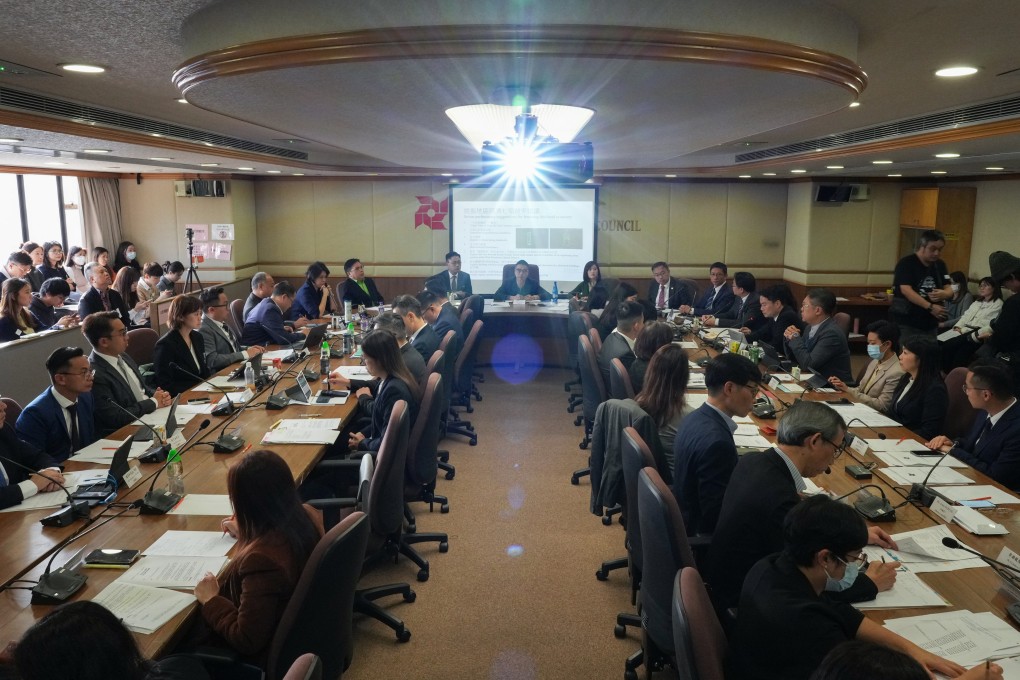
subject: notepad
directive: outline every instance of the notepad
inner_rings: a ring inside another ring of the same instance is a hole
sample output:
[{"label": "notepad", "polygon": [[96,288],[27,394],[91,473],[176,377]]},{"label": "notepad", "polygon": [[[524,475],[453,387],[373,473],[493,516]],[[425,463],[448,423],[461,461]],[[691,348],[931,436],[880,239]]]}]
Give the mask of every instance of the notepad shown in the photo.
[{"label": "notepad", "polygon": [[182,556],[217,557],[226,555],[236,542],[235,538],[218,531],[190,531],[168,530],[146,549],[142,551],[144,555]]},{"label": "notepad", "polygon": [[190,605],[197,601],[193,595],[162,588],[157,588],[125,582],[118,579],[110,584],[92,600],[107,608],[132,631],[144,634],[153,633]]},{"label": "notepad", "polygon": [[134,564],[117,581],[160,588],[185,589],[193,589],[208,571],[217,576],[227,562],[227,557],[206,557],[153,555],[144,557]]},{"label": "notepad", "polygon": [[228,495],[202,494],[187,494],[177,506],[170,510],[168,514],[217,516],[226,517],[233,514],[233,509],[230,503]]}]

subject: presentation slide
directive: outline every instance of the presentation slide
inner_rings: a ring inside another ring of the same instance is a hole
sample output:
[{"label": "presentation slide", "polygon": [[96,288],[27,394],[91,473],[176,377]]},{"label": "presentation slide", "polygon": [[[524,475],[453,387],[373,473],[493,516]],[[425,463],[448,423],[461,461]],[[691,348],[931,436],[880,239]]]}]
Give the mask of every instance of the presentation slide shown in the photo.
[{"label": "presentation slide", "polygon": [[452,250],[461,253],[463,270],[471,275],[474,293],[491,294],[502,284],[503,266],[522,259],[539,266],[542,286],[551,292],[553,283],[557,282],[561,293],[571,290],[580,280],[585,263],[595,259],[597,187],[551,187],[501,186],[485,187],[450,185],[451,238]]}]

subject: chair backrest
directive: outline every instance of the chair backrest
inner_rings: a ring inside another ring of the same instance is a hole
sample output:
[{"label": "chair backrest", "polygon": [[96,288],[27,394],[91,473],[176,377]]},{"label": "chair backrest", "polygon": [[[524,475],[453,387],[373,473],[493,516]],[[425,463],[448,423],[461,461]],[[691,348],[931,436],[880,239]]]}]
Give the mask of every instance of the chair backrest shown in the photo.
[{"label": "chair backrest", "polygon": [[568,353],[571,365],[576,367],[577,353],[577,337],[581,335],[586,335],[591,326],[591,316],[588,312],[580,311],[574,311],[569,314],[567,321],[566,330]]},{"label": "chair backrest", "polygon": [[[724,663],[727,647],[727,640],[703,581],[697,569],[685,566],[678,575],[674,592],[674,601],[678,598],[680,602],[679,613],[684,618],[689,637],[697,680],[724,680]],[[674,626],[677,619],[674,615]]]},{"label": "chair backrest", "polygon": [[471,375],[474,369],[475,357],[477,350],[477,340],[484,326],[484,322],[480,321],[473,325],[470,332],[456,361],[455,370],[455,387],[462,392],[467,391],[469,392],[471,387]]},{"label": "chair backrest", "polygon": [[126,352],[135,362],[139,366],[152,363],[154,354],[155,345],[159,338],[159,334],[154,330],[150,328],[136,328],[127,332],[128,345]]},{"label": "chair backrest", "polygon": [[602,340],[599,328],[593,327],[588,330],[589,338],[596,354],[600,354],[602,347]]},{"label": "chair backrest", "polygon": [[238,338],[242,335],[244,327],[243,310],[245,299],[235,299],[230,302],[228,308],[230,312],[228,322]]},{"label": "chair backrest", "polygon": [[610,376],[609,397],[615,399],[631,399],[636,395],[628,371],[619,358],[612,358],[610,365]]},{"label": "chair backrest", "polygon": [[462,305],[459,321],[466,334],[474,321],[474,309],[467,308]]},{"label": "chair backrest", "polygon": [[326,677],[336,678],[349,666],[353,656],[352,621],[354,594],[363,566],[370,524],[364,513],[354,512],[325,534],[316,546],[306,564],[295,589],[279,621],[270,647],[267,666],[267,679],[282,679],[301,654],[312,653],[320,658]]},{"label": "chair backrest", "polygon": [[682,567],[695,565],[682,516],[674,496],[655,468],[645,467],[638,474],[638,503],[642,550],[642,587],[643,621],[651,641],[664,652],[672,656],[673,640],[670,606],[675,574]]},{"label": "chair backrest", "polygon": [[[453,361],[444,361],[443,366],[442,373],[444,380],[444,394],[446,402],[449,402],[452,391],[454,381],[453,379],[455,367]],[[441,340],[438,349],[444,352],[444,356],[449,356],[450,352],[448,348],[456,336],[456,331],[450,329]]]},{"label": "chair backrest", "polygon": [[442,376],[438,373],[430,373],[426,379],[418,414],[409,436],[405,472],[406,483],[417,487],[434,482],[437,474],[437,449],[441,422],[440,417],[440,409],[442,405]]},{"label": "chair backrest", "polygon": [[588,421],[593,421],[597,407],[607,399],[607,393],[602,376],[597,363],[596,354],[588,337],[582,335],[578,337],[579,364],[581,372],[583,407],[584,416]]},{"label": "chair backrest", "polygon": [[[428,360],[427,367],[427,374],[436,373],[442,373],[444,367],[443,365],[445,354],[442,350],[437,349]],[[423,390],[426,385],[423,384],[421,386]]]},{"label": "chair backrest", "polygon": [[951,439],[956,439],[964,436],[971,430],[979,411],[972,407],[966,394],[962,388],[964,384],[967,372],[967,367],[958,367],[951,370],[944,380],[948,393],[948,404],[943,431],[945,435]]},{"label": "chair backrest", "polygon": [[8,397],[2,397],[0,399],[6,406],[5,422],[10,423],[12,427],[22,412],[22,407],[15,399]]},{"label": "chair backrest", "polygon": [[399,399],[392,408],[388,424],[375,458],[375,468],[364,505],[370,520],[373,535],[382,538],[387,538],[400,533],[403,520],[404,490],[404,478],[409,430],[407,402]]},{"label": "chair backrest", "polygon": [[[506,264],[503,266],[502,281],[508,281],[515,278],[515,271],[516,264]],[[529,273],[528,278],[538,283],[540,282],[539,267],[537,264],[529,264]]]},{"label": "chair backrest", "polygon": [[849,336],[852,322],[851,316],[845,312],[837,312],[833,317],[834,323],[843,331],[846,336]]},{"label": "chair backrest", "polygon": [[686,278],[681,278],[677,281],[686,289],[688,296],[692,301],[697,300],[699,288],[698,284],[694,279]]},{"label": "chair backrest", "polygon": [[621,452],[622,465],[624,477],[626,510],[627,521],[625,526],[627,547],[631,563],[637,570],[636,574],[631,577],[640,580],[640,573],[643,565],[642,546],[640,528],[640,510],[637,493],[639,472],[646,467],[656,468],[654,457],[647,444],[634,427],[626,427],[623,432],[623,444]]},{"label": "chair backrest", "polygon": [[322,676],[322,666],[321,661],[317,655],[308,653],[301,656],[294,662],[282,680],[321,680]]},{"label": "chair backrest", "polygon": [[675,671],[679,680],[699,680],[696,667],[695,658],[696,652],[692,647],[691,632],[689,628],[690,622],[684,609],[684,605],[681,594],[681,575],[684,570],[680,570],[675,575],[671,605],[671,616],[673,636],[673,647],[676,656]]}]

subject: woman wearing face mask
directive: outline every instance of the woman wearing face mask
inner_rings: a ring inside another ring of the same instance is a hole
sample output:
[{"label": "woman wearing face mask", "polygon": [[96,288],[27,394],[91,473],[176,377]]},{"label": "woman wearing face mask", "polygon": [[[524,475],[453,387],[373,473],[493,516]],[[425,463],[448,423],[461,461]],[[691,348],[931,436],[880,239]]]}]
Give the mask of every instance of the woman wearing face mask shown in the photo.
[{"label": "woman wearing face mask", "polygon": [[856,400],[880,411],[887,411],[892,405],[893,397],[903,373],[898,356],[900,351],[899,330],[895,324],[881,319],[867,326],[867,351],[872,360],[868,366],[857,387],[850,387],[835,377],[829,377],[829,383],[835,388],[850,395]]},{"label": "woman wearing face mask", "polygon": [[962,316],[975,300],[969,291],[966,275],[960,271],[955,271],[950,274],[953,297],[944,301],[947,317],[939,323],[938,327],[940,331],[952,328],[957,324]]},{"label": "woman wearing face mask", "polygon": [[141,271],[141,266],[137,259],[137,251],[135,245],[129,241],[124,241],[119,244],[114,261],[113,266],[114,271],[118,272],[124,267],[130,267],[136,270],[140,275]]},{"label": "woman wearing face mask", "polygon": [[863,550],[868,541],[868,527],[852,507],[818,494],[801,502],[788,513],[784,522],[784,547],[782,552],[763,558],[749,572],[744,582],[727,676],[755,680],[807,680],[829,652],[839,644],[853,639],[871,642],[906,653],[930,672],[967,680],[984,678],[985,663],[968,671],[956,663],[934,655],[870,619],[847,603],[837,601],[830,595],[850,588],[867,560]]},{"label": "woman wearing face mask", "polygon": [[84,266],[87,262],[87,252],[82,246],[73,246],[69,248],[66,268],[72,283],[72,289],[82,293],[86,292],[89,286],[88,281],[83,272]]}]

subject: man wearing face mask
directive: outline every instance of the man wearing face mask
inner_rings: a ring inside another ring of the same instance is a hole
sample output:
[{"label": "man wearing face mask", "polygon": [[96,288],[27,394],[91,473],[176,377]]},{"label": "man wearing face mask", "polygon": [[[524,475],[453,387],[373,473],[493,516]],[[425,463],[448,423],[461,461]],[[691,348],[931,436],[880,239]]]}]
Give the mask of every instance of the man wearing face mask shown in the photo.
[{"label": "man wearing face mask", "polygon": [[835,599],[833,595],[847,590],[858,580],[861,566],[868,564],[863,549],[869,538],[867,526],[852,507],[820,495],[806,500],[790,511],[784,522],[782,551],[764,558],[755,564],[746,578],[740,598],[739,613],[727,676],[756,680],[807,680],[829,652],[838,645],[849,640],[863,640],[894,649],[912,657],[929,672],[969,679],[1000,677],[1001,670],[989,668],[983,663],[968,672],[957,664],[929,652],[871,620],[848,604]]},{"label": "man wearing face mask", "polygon": [[[779,422],[776,447],[740,457],[727,486],[709,552],[705,576],[712,589],[713,598],[720,611],[737,606],[743,579],[758,560],[783,548],[783,523],[787,513],[799,503],[806,490],[805,477],[813,477],[827,471],[845,448],[846,426],[841,416],[823,403],[797,400]],[[846,594],[848,601],[873,600],[878,591],[890,590],[895,581],[895,567],[891,564],[872,564],[853,589]],[[885,547],[896,547],[890,536],[879,527],[868,527],[868,542]]]},{"label": "man wearing face mask", "polygon": [[850,395],[856,400],[880,411],[886,412],[891,406],[899,381],[903,374],[903,370],[898,361],[898,355],[900,351],[899,330],[896,325],[881,319],[867,326],[867,351],[872,360],[868,366],[858,386],[852,388],[835,376],[829,377],[829,383],[834,387]]}]

